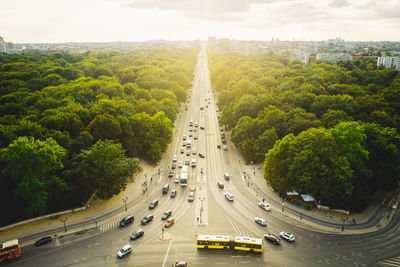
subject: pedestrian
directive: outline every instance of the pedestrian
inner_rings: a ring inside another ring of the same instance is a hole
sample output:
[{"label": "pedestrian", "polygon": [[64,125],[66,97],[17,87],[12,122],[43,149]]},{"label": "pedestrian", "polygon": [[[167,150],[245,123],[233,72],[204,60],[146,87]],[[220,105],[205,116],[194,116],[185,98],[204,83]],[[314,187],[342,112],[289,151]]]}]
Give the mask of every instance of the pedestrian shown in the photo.
[{"label": "pedestrian", "polygon": [[265,199],[263,197],[262,201],[264,204]]}]

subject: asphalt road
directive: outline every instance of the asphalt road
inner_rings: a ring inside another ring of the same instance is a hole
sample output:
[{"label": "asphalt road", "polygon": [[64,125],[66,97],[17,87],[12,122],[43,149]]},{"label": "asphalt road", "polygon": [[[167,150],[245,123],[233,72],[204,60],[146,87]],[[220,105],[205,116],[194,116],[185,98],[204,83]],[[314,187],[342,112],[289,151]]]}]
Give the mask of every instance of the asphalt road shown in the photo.
[{"label": "asphalt road", "polygon": [[[228,145],[228,152],[217,148],[217,144],[221,144],[221,133],[217,117],[216,104],[210,82],[206,56],[203,51],[199,56],[189,100],[183,107],[183,111],[176,123],[174,138],[164,161],[161,175],[150,183],[154,190],[147,196],[143,195],[141,200],[135,206],[135,222],[124,228],[103,229],[104,232],[78,242],[62,243],[53,242],[38,248],[32,246],[24,247],[22,258],[4,265],[15,266],[171,266],[172,262],[179,260],[186,260],[189,266],[378,266],[400,266],[400,216],[398,210],[388,226],[372,233],[356,235],[321,233],[298,221],[283,215],[275,210],[267,212],[257,206],[258,200],[251,194],[239,169],[232,158],[230,141]],[[294,233],[296,240],[292,244],[282,240],[282,246],[276,246],[264,241],[264,252],[260,255],[227,251],[200,251],[196,249],[196,234],[216,234],[261,237],[268,232],[278,235],[282,230]],[[177,162],[196,159],[196,168],[189,167],[189,183],[186,188],[174,183],[174,176],[180,173],[180,167],[175,169],[173,178],[167,178],[168,169],[172,164],[173,155],[177,155]],[[172,208],[176,223],[163,232],[161,216],[164,211]],[[192,148],[189,156],[180,153],[184,134],[192,141]],[[133,253],[119,260],[116,256],[117,251],[126,244],[133,245]],[[165,183],[169,183],[170,190],[177,189],[177,198],[171,199],[169,194],[161,195],[161,189]],[[134,241],[128,240],[131,233],[140,228],[144,229],[144,236]],[[148,225],[140,226],[140,220],[148,214],[154,214],[154,219]],[[253,222],[256,216],[266,219],[268,225],[264,227]],[[159,199],[159,205],[153,210],[148,210],[148,204],[155,198]],[[187,199],[190,188],[195,189],[195,200],[189,203]],[[190,119],[200,127],[193,127],[193,137],[189,137],[189,123]],[[235,199],[231,202],[224,198],[224,192],[231,192]],[[231,179],[225,182],[223,173],[229,173]],[[225,189],[218,188],[217,181],[224,182]],[[198,152],[205,153],[205,159],[198,156]],[[197,154],[191,153],[194,147]],[[204,130],[199,129],[204,125]]]}]

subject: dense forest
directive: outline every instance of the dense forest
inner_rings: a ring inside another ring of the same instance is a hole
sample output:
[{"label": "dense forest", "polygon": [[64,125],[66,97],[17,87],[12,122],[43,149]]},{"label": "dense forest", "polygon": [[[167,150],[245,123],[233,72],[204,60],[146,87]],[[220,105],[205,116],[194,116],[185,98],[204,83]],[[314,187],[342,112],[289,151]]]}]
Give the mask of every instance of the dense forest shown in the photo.
[{"label": "dense forest", "polygon": [[2,210],[4,215],[0,220],[0,226],[23,219],[82,205],[95,192],[98,198],[107,199],[123,190],[131,176],[140,170],[139,157],[153,164],[159,161],[168,144],[172,140],[173,123],[180,108],[180,103],[186,99],[186,91],[190,85],[198,51],[194,50],[157,50],[153,49],[136,52],[89,52],[82,54],[20,55],[0,54],[0,201],[4,204]]},{"label": "dense forest", "polygon": [[400,72],[393,69],[376,69],[376,59],[360,57],[355,58],[351,61],[339,61],[335,64],[312,61],[308,66],[299,61],[290,62],[288,54],[268,54],[256,56],[245,56],[234,53],[219,53],[211,51],[209,57],[212,83],[218,92],[218,105],[222,112],[220,120],[227,129],[231,129],[231,138],[235,145],[239,147],[246,162],[264,162],[265,179],[277,191],[282,193],[293,190],[303,193],[309,193],[322,204],[335,208],[361,210],[370,202],[375,192],[395,190],[398,186],[400,174]]}]

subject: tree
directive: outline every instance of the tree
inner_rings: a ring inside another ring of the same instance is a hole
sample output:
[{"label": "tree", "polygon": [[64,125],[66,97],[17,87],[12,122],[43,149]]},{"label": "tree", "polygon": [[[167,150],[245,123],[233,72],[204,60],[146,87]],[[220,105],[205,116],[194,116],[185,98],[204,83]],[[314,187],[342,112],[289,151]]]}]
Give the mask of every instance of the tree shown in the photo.
[{"label": "tree", "polygon": [[108,139],[116,139],[120,136],[121,132],[120,124],[119,123],[113,116],[106,114],[104,115],[98,115],[91,121],[87,127],[88,130],[94,138],[95,140],[99,140],[99,139],[103,140]]},{"label": "tree", "polygon": [[5,163],[5,167],[3,171],[4,176],[8,176],[16,182],[17,186],[14,190],[14,197],[17,199],[22,198],[26,203],[25,211],[28,216],[45,214],[46,210],[47,202],[54,192],[49,189],[54,188],[62,189],[67,186],[61,178],[56,175],[57,171],[63,168],[62,160],[66,154],[66,150],[57,144],[53,139],[49,138],[44,141],[36,140],[34,138],[20,137],[15,140],[6,148],[1,150],[1,160]]},{"label": "tree", "polygon": [[77,175],[82,181],[84,192],[87,196],[96,190],[96,196],[102,199],[108,199],[124,190],[128,179],[132,177],[132,175],[140,170],[138,159],[126,158],[125,154],[122,148],[121,144],[117,144],[110,140],[100,140],[91,148],[83,151],[74,159],[74,163],[73,165]]}]

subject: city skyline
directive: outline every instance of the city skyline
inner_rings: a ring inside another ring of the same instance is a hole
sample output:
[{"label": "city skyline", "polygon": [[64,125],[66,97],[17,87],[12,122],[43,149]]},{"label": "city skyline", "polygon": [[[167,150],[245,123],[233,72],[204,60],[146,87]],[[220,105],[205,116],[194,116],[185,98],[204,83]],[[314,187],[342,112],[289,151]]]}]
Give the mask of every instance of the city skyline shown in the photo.
[{"label": "city skyline", "polygon": [[0,12],[0,21],[2,28],[0,35],[7,41],[19,43],[101,42],[121,41],[125,42],[163,39],[170,40],[206,40],[208,36],[241,40],[267,40],[273,38],[284,40],[324,40],[339,37],[351,41],[397,41],[400,34],[400,4],[393,0],[383,0],[378,3],[371,1],[331,0],[327,1],[305,0],[286,0],[282,1],[268,0],[253,0],[249,1],[231,0],[207,1],[191,0],[186,1],[178,0],[165,1],[159,0],[116,0],[60,1],[40,0],[35,2],[24,0],[15,1],[4,0]]}]

